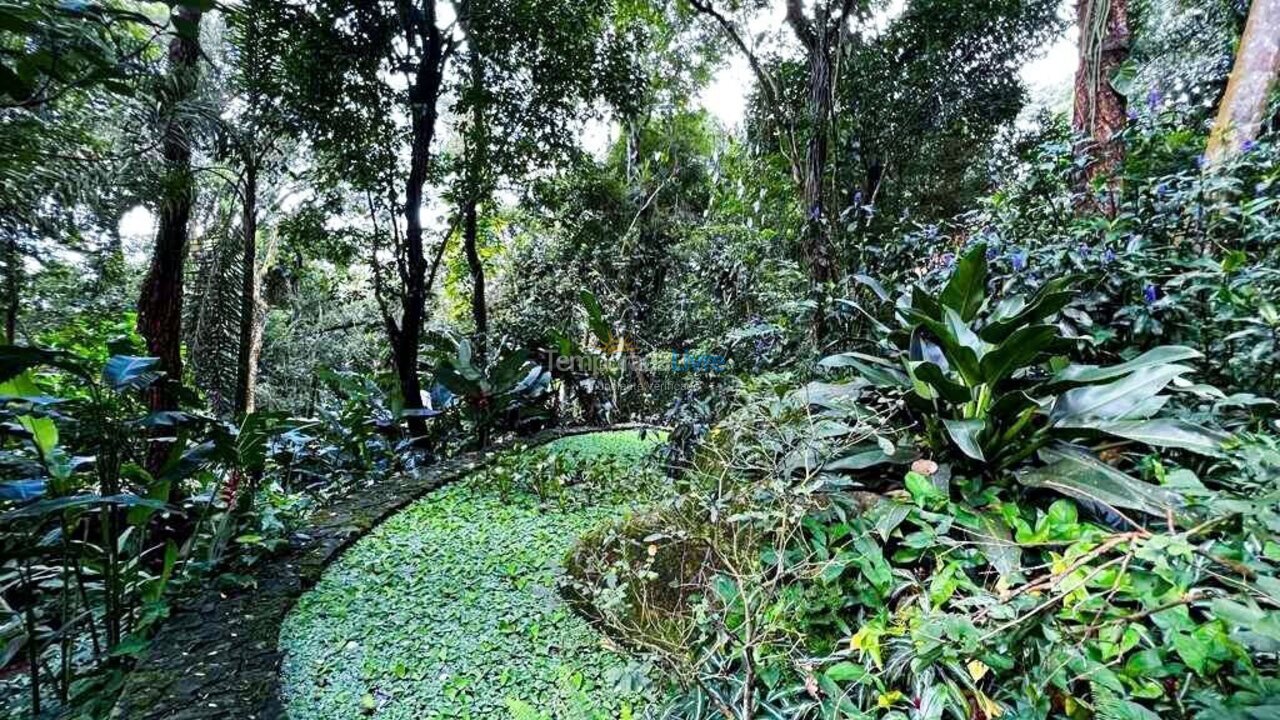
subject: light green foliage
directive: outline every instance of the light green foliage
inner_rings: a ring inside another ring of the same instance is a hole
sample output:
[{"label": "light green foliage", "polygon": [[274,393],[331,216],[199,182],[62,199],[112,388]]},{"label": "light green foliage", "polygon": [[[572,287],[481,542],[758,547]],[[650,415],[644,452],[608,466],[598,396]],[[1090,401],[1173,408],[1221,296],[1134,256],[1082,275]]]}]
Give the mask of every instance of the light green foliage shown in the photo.
[{"label": "light green foliage", "polygon": [[[496,467],[441,489],[393,517],[355,545],[298,604],[282,631],[281,642],[287,653],[282,682],[292,718],[321,720],[365,714],[388,718],[506,718],[509,706],[559,718],[613,718],[640,709],[646,699],[636,666],[602,646],[602,639],[558,597],[559,561],[577,535],[604,520],[624,514],[660,494],[664,483],[644,460],[659,438],[621,432],[567,438],[536,451],[518,452],[499,461]],[[584,479],[558,478],[564,493],[561,503],[543,504],[527,484],[540,462],[552,456],[572,459],[566,467]],[[592,472],[593,465],[609,459],[625,462],[627,473],[612,465],[607,475]],[[521,478],[510,493],[499,493],[498,477],[516,474]]]}]

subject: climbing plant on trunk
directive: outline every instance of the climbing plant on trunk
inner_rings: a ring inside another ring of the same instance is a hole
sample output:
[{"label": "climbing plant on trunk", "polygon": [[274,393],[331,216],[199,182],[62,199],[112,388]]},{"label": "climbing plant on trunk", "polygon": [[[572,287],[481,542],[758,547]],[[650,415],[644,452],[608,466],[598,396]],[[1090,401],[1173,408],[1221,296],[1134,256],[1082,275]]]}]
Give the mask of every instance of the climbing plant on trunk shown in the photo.
[{"label": "climbing plant on trunk", "polygon": [[[166,381],[150,389],[148,399],[151,411],[177,410],[182,376],[181,340],[183,297],[183,275],[188,243],[188,229],[195,191],[191,165],[193,134],[193,122],[188,104],[199,82],[199,27],[203,11],[193,5],[177,5],[171,16],[174,33],[168,48],[169,72],[161,84],[158,98],[162,109],[161,143],[164,165],[162,195],[159,201],[158,230],[149,270],[143,282],[138,303],[138,330],[145,339],[148,353],[159,360],[159,366],[167,375]],[[157,470],[164,462],[167,444],[155,443],[147,465]]]},{"label": "climbing plant on trunk", "polygon": [[[1114,191],[1116,171],[1123,160],[1123,145],[1120,136],[1126,125],[1126,98],[1113,84],[1113,78],[1129,56],[1130,35],[1127,0],[1081,0],[1078,6],[1079,40],[1079,62],[1075,79],[1073,109],[1073,129],[1086,138],[1082,151],[1087,158],[1083,180],[1089,186],[1100,178]],[[1116,210],[1114,199],[1106,199],[1099,208],[1113,215]]]}]

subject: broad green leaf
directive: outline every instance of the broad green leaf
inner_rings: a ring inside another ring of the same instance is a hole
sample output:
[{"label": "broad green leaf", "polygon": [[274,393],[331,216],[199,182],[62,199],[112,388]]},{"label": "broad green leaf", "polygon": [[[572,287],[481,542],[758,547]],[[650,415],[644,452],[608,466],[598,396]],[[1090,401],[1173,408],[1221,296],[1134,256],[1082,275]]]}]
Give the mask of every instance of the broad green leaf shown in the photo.
[{"label": "broad green leaf", "polygon": [[128,389],[143,389],[151,385],[162,375],[155,369],[159,361],[157,358],[118,355],[108,359],[103,369],[103,378],[110,387],[117,391]]},{"label": "broad green leaf", "polygon": [[[31,434],[32,441],[43,457],[48,459],[57,447],[59,439],[58,430],[53,418],[31,415],[23,415],[16,418],[20,426]],[[0,397],[27,398],[36,398],[41,395],[28,368],[0,384]]]},{"label": "broad green leaf", "polygon": [[1121,379],[1105,385],[1075,388],[1064,393],[1057,398],[1050,413],[1051,423],[1055,425],[1066,422],[1079,423],[1094,419],[1112,420],[1119,419],[1130,419],[1137,411],[1146,409],[1143,402],[1159,394],[1174,378],[1191,371],[1187,366],[1162,364],[1142,367]]},{"label": "broad green leaf", "polygon": [[1093,383],[1120,377],[1144,368],[1164,365],[1202,358],[1202,354],[1191,348],[1180,346],[1162,346],[1148,351],[1133,359],[1116,365],[1104,367],[1088,365],[1071,365],[1056,373],[1052,381],[1058,383]]},{"label": "broad green leaf", "polygon": [[971,320],[978,312],[984,302],[987,270],[986,245],[979,242],[958,262],[954,272],[939,297],[942,306],[953,309],[965,321]]},{"label": "broad green leaf", "polygon": [[916,380],[925,383],[934,391],[934,395],[939,396],[952,403],[964,403],[972,400],[972,394],[969,388],[945,376],[942,369],[933,363],[925,362],[909,363],[908,366]]},{"label": "broad green leaf", "polygon": [[825,675],[832,680],[836,682],[861,682],[868,679],[869,671],[861,665],[847,661],[841,661],[832,666],[825,671]]},{"label": "broad green leaf", "polygon": [[588,325],[599,342],[603,345],[611,343],[613,339],[610,329],[604,318],[602,308],[596,295],[585,289],[580,292],[579,298],[588,315]]},{"label": "broad green leaf", "polygon": [[985,429],[985,421],[978,419],[959,420],[953,419],[943,419],[943,423],[953,442],[969,457],[979,461],[985,461],[980,440],[980,436]]},{"label": "broad green leaf", "polygon": [[1231,436],[1185,421],[1172,418],[1159,418],[1147,420],[1100,421],[1084,422],[1077,426],[1068,423],[1058,424],[1064,428],[1077,427],[1094,430],[1155,446],[1173,448],[1213,457],[1223,456],[1222,446]]},{"label": "broad green leaf", "polygon": [[1032,325],[1018,330],[1006,339],[998,346],[983,356],[980,365],[980,371],[984,383],[992,386],[1009,377],[1012,373],[1029,365],[1060,335],[1058,328],[1052,325]]},{"label": "broad green leaf", "polygon": [[910,382],[906,375],[886,361],[880,358],[855,352],[849,352],[826,357],[819,362],[820,366],[826,368],[852,368],[861,376],[876,386],[883,387],[910,388]]},{"label": "broad green leaf", "polygon": [[1183,502],[1180,495],[1168,489],[1146,483],[1102,462],[1082,448],[1066,445],[1060,445],[1040,450],[1040,456],[1048,465],[1017,473],[1017,479],[1026,486],[1052,489],[1071,497],[1097,503],[1113,509],[1118,508],[1143,512],[1154,516],[1165,517],[1171,512],[1181,509]]}]

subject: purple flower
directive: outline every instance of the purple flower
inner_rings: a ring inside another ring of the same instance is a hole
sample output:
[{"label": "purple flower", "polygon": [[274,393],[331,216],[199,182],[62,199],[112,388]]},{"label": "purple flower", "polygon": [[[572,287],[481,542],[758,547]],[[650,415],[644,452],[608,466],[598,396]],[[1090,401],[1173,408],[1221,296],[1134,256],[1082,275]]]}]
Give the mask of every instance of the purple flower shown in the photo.
[{"label": "purple flower", "polygon": [[1202,168],[1206,166],[1207,162],[1207,158],[1203,153],[1196,158],[1197,167]]},{"label": "purple flower", "polygon": [[807,218],[811,221],[817,221],[821,216],[821,207],[818,205],[814,205],[811,209]]},{"label": "purple flower", "polygon": [[1143,298],[1146,304],[1150,304],[1155,303],[1159,295],[1158,289],[1155,285],[1148,283],[1144,286],[1143,293]]},{"label": "purple flower", "polygon": [[948,267],[952,266],[955,262],[957,256],[953,253],[949,252],[942,255],[941,260],[943,266]]},{"label": "purple flower", "polygon": [[988,247],[985,254],[987,260],[993,260],[999,255],[998,251],[994,248]]},{"label": "purple flower", "polygon": [[1162,100],[1162,96],[1158,88],[1152,88],[1149,92],[1146,99],[1148,110],[1155,111],[1160,105]]},{"label": "purple flower", "polygon": [[1090,249],[1088,245],[1081,243],[1078,247],[1078,253],[1082,256],[1087,258],[1090,254]]},{"label": "purple flower", "polygon": [[1103,255],[1102,260],[1104,264],[1108,264],[1115,261],[1116,257],[1115,252],[1108,246],[1104,251]]},{"label": "purple flower", "polygon": [[1241,152],[1247,153],[1253,150],[1256,146],[1256,140],[1249,139],[1244,141],[1241,145]]},{"label": "purple flower", "polygon": [[1028,262],[1028,254],[1024,251],[1019,251],[1011,254],[1011,259],[1012,267],[1015,272],[1021,272],[1026,269]]},{"label": "purple flower", "polygon": [[1167,194],[1168,190],[1167,186],[1163,183],[1158,183],[1154,189],[1157,196],[1163,198]]},{"label": "purple flower", "polygon": [[1127,118],[1131,121],[1136,121],[1139,117],[1136,109],[1130,108],[1126,112]]}]

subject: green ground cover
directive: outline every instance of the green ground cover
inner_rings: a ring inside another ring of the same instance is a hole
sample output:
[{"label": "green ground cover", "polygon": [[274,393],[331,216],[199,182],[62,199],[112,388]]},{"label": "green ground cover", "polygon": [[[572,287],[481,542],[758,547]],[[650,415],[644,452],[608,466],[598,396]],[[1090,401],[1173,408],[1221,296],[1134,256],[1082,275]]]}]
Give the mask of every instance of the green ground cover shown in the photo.
[{"label": "green ground cover", "polygon": [[650,684],[644,669],[605,646],[604,638],[570,610],[556,592],[563,557],[578,535],[605,520],[618,517],[661,496],[666,485],[647,457],[659,438],[628,431],[566,438],[540,449],[511,453],[485,471],[441,489],[394,516],[353,546],[297,604],[280,632],[286,654],[281,684],[293,720],[330,720],[366,716],[392,719],[544,717],[569,718],[613,718],[639,716]]}]

